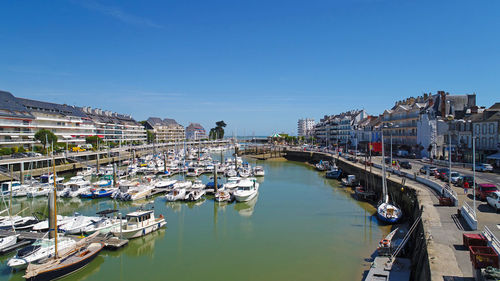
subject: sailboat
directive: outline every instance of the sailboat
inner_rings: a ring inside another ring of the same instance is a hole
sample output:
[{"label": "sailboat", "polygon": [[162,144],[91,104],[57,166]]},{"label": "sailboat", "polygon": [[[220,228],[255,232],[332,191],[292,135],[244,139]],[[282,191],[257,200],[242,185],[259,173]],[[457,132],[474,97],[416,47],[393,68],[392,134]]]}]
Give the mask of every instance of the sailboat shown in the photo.
[{"label": "sailboat", "polygon": [[[380,221],[384,223],[392,224],[397,222],[401,219],[402,215],[402,210],[390,202],[390,200],[387,189],[386,172],[385,165],[385,161],[382,161],[382,172],[383,180],[382,178],[383,192],[383,196],[377,207],[377,216]],[[385,159],[385,152],[384,145],[383,130],[382,132],[382,159]]]},{"label": "sailboat", "polygon": [[[82,268],[91,262],[99,253],[104,247],[104,243],[90,243],[89,241],[100,232],[97,232],[75,243],[73,247],[68,247],[64,250],[60,249],[58,252],[57,215],[57,206],[56,185],[54,181],[54,208],[53,213],[49,214],[53,216],[55,225],[54,230],[54,256],[39,264],[29,263],[26,273],[23,277],[27,280],[53,280],[70,274]],[[55,174],[55,162],[53,157],[53,162],[54,176]]]}]

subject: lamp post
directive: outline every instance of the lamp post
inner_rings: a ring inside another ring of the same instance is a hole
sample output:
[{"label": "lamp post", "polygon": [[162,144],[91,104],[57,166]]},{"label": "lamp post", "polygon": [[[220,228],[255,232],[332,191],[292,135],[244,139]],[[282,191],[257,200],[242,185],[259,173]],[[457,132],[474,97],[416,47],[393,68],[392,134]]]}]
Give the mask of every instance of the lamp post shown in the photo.
[{"label": "lamp post", "polygon": [[[454,115],[450,114],[449,113],[446,117],[446,118],[449,122],[448,129],[448,136],[449,140],[448,151],[449,168],[448,175],[448,188],[452,189],[451,188],[451,151],[452,147],[450,146],[452,145],[451,138],[451,126],[454,119]],[[448,105],[450,105],[450,101],[447,101]]]},{"label": "lamp post", "polygon": [[473,158],[473,197],[473,206],[474,216],[477,220],[476,213],[476,182],[475,177],[476,173],[475,160],[475,140],[476,138],[473,134],[472,138],[472,142]]}]

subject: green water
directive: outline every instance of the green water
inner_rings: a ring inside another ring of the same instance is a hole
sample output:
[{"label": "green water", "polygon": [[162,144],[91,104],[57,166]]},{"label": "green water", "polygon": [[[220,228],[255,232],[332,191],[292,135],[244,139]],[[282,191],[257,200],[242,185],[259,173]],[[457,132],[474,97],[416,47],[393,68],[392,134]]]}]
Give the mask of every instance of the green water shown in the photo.
[{"label": "green water", "polygon": [[[387,229],[379,226],[373,214],[376,210],[371,206],[353,199],[350,192],[340,187],[337,181],[327,179],[310,167],[300,163],[281,161],[258,162],[265,168],[266,176],[262,178],[258,198],[248,203],[217,204],[210,198],[200,203],[167,203],[162,196],[154,198],[155,213],[167,216],[167,228],[147,236],[130,241],[129,245],[117,251],[104,251],[86,268],[63,280],[360,280],[367,265],[367,261]],[[75,211],[90,215],[101,209],[118,208],[124,212],[134,210],[141,202],[128,203],[109,201],[71,199],[59,201],[58,206],[61,214],[70,214]],[[46,198],[41,199],[15,201],[14,209],[19,211],[28,206],[31,210],[46,211]],[[0,257],[0,280],[22,280],[22,273],[11,273],[5,263],[12,254]]]}]

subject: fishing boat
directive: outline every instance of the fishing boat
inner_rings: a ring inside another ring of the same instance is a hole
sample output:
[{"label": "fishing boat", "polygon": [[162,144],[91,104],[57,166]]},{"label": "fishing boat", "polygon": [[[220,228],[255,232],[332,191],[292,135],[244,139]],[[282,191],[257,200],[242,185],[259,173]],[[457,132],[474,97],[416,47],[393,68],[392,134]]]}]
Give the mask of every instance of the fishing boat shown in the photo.
[{"label": "fishing boat", "polygon": [[248,201],[257,196],[259,187],[259,183],[256,182],[256,180],[244,179],[243,179],[239,182],[237,190],[233,193],[233,194],[235,198],[238,202]]},{"label": "fishing boat", "polygon": [[181,200],[184,200],[186,197],[186,189],[184,188],[177,188],[179,189],[174,189],[169,192],[165,195],[166,200],[170,202]]},{"label": "fishing boat", "polygon": [[93,199],[110,197],[117,189],[115,188],[103,188],[95,189],[97,188],[93,188],[91,189],[90,189],[86,192],[79,194],[79,197],[82,198]]},{"label": "fishing boat", "polygon": [[[392,224],[397,222],[401,219],[402,215],[402,210],[390,202],[390,200],[387,189],[387,187],[385,161],[382,161],[382,178],[383,196],[377,207],[377,216],[380,221],[384,223]],[[383,130],[382,133],[382,159],[385,159],[384,143]]]},{"label": "fishing boat", "polygon": [[140,237],[146,235],[150,233],[158,230],[166,225],[166,221],[162,214],[156,219],[154,213],[151,209],[146,211],[138,211],[130,213],[126,215],[126,224],[120,227],[116,227],[112,230],[112,234],[117,237],[122,237],[126,239],[130,239]]},{"label": "fishing boat", "polygon": [[374,191],[370,190],[367,189],[367,188],[360,185],[359,185],[355,187],[355,195],[358,200],[370,200],[374,199],[376,195]]}]

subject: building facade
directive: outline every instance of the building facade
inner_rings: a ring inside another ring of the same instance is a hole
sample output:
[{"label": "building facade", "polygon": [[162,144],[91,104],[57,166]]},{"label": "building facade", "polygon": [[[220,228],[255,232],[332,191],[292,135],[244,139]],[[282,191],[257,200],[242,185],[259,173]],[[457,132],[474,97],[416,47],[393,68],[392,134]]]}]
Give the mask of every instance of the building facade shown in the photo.
[{"label": "building facade", "polygon": [[205,130],[201,124],[197,123],[189,123],[191,124],[187,127],[186,128],[186,138],[189,140],[196,140],[207,139],[206,131]]},{"label": "building facade", "polygon": [[314,119],[306,118],[304,119],[299,119],[298,122],[298,126],[297,133],[298,131],[298,136],[308,137],[313,135],[314,133],[315,122]]},{"label": "building facade", "polygon": [[83,108],[74,106],[65,105],[14,97],[11,93],[0,91],[0,141],[0,145],[11,146],[30,146],[37,142],[34,138],[35,133],[43,128],[54,133],[58,138],[58,142],[72,144],[80,144],[85,143],[85,138],[89,136],[99,136],[103,141],[108,142],[134,141],[141,142],[146,140],[146,132],[143,126],[135,121],[132,117],[98,109]]},{"label": "building facade", "polygon": [[186,132],[184,127],[176,122],[174,119],[166,118],[162,119],[157,117],[151,117],[146,120],[145,125],[146,129],[152,131],[155,135],[155,140],[158,142],[170,142],[181,141],[186,139]]}]

